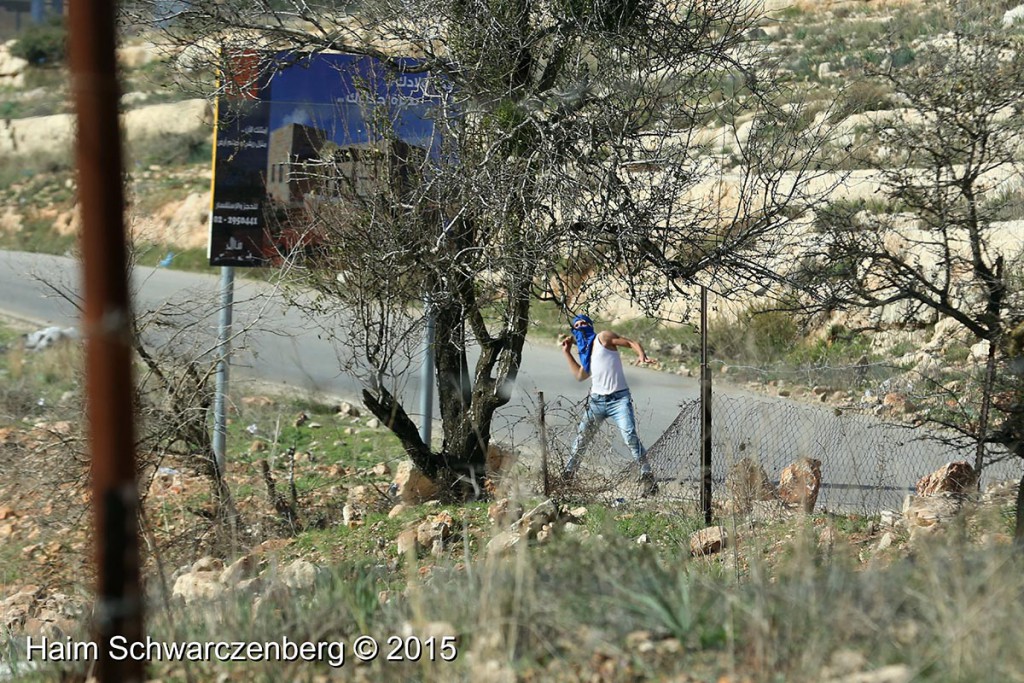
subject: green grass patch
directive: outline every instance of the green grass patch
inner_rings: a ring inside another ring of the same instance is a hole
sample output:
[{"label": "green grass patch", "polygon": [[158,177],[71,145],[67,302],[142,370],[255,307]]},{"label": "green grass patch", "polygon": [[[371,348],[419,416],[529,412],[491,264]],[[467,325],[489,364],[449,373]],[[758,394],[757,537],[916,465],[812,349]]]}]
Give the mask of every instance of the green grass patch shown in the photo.
[{"label": "green grass patch", "polygon": [[77,244],[77,238],[73,235],[58,235],[51,232],[49,223],[41,221],[34,221],[26,224],[22,230],[14,233],[0,234],[0,248],[10,250],[54,254],[66,254],[73,250]]},{"label": "green grass patch", "polygon": [[65,393],[78,388],[82,370],[82,356],[80,346],[73,342],[63,342],[44,350],[32,351],[25,349],[22,342],[8,330],[4,334],[10,340],[4,342],[6,349],[0,356],[0,420],[15,424],[25,418],[40,418],[50,413]]},{"label": "green grass patch", "polygon": [[[381,462],[395,462],[405,456],[398,439],[385,426],[368,427],[371,418],[352,418],[336,415],[332,407],[308,400],[284,402],[262,407],[247,407],[239,404],[237,414],[228,425],[228,443],[238,444],[239,452],[235,455],[241,462],[254,462],[272,457],[277,467],[286,467],[286,451],[293,447],[302,461],[309,460],[317,464],[337,464],[357,469],[370,468]],[[299,414],[304,414],[307,418],[301,425],[295,426]]]}]

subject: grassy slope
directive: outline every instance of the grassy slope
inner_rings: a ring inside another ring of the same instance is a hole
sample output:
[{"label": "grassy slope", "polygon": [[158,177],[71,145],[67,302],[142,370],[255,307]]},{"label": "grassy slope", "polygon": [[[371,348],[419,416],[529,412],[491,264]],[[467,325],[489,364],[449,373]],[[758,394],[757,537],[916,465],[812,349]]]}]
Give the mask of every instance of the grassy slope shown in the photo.
[{"label": "grassy slope", "polygon": [[[336,416],[331,405],[279,397],[245,402],[238,397],[230,426],[229,482],[255,541],[292,538],[269,562],[281,565],[302,557],[323,568],[315,589],[264,597],[257,608],[250,599],[228,600],[213,612],[151,601],[148,630],[157,640],[346,641],[369,634],[381,641],[402,634],[457,636],[455,661],[439,661],[442,641],[434,640],[435,661],[386,661],[356,665],[352,659],[340,670],[320,662],[152,663],[152,675],[163,680],[296,680],[449,681],[492,680],[561,681],[819,681],[845,667],[860,671],[901,664],[920,681],[1012,681],[1024,667],[1024,652],[1017,646],[1024,635],[1014,607],[1024,599],[1024,567],[1005,541],[1011,517],[1005,508],[961,519],[935,541],[908,545],[905,531],[879,529],[877,517],[817,515],[754,525],[723,516],[732,541],[723,553],[706,558],[689,557],[689,535],[704,525],[692,508],[679,504],[585,505],[576,528],[558,533],[546,545],[521,545],[504,557],[488,556],[485,545],[499,529],[488,521],[486,504],[411,506],[392,519],[385,504],[367,504],[361,524],[341,525],[341,510],[354,486],[373,484],[385,489],[390,477],[373,469],[383,463],[393,469],[401,454],[391,434],[360,419]],[[84,598],[89,592],[86,514],[77,494],[85,480],[56,489],[47,483],[68,462],[68,449],[39,441],[27,450],[7,444],[0,451],[0,505],[14,508],[15,531],[0,546],[2,597],[29,583]],[[0,429],[29,432],[18,411],[29,409],[30,422],[79,421],[80,407],[59,397],[77,387],[77,353],[72,347],[27,354],[10,331],[2,332]],[[211,551],[230,560],[245,549],[213,544],[209,522],[191,513],[209,502],[208,487],[176,460],[162,463],[180,472],[155,481],[147,496],[147,572],[158,596],[155,559],[161,557],[167,572]],[[440,555],[398,556],[396,535],[443,510],[452,515],[454,534]],[[289,462],[281,453],[296,447],[295,479],[301,516],[299,529],[283,523],[270,506],[257,463],[268,458],[280,487],[289,479]],[[527,485],[520,496],[526,506],[539,501]],[[53,680],[53,667],[32,680]],[[28,399],[56,396],[40,406]],[[295,427],[300,412],[308,419]]]}]

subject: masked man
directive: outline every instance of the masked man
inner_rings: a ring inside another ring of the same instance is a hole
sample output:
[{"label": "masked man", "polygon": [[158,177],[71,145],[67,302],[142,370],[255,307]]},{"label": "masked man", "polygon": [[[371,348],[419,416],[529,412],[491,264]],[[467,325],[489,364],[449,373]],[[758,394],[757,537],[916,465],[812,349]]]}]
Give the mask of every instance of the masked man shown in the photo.
[{"label": "masked man", "polygon": [[[570,457],[562,476],[564,482],[572,481],[579,464],[580,455],[605,419],[611,418],[617,425],[628,448],[640,467],[641,496],[655,495],[658,488],[643,446],[638,435],[631,395],[625,377],[619,349],[625,347],[632,349],[638,356],[637,364],[643,365],[657,362],[647,356],[641,344],[608,330],[595,332],[592,321],[587,315],[578,315],[572,322],[572,337],[565,337],[562,341],[563,352],[577,381],[593,380],[586,412],[578,428],[578,434],[573,444]],[[574,338],[579,356],[579,361],[571,354]]]}]

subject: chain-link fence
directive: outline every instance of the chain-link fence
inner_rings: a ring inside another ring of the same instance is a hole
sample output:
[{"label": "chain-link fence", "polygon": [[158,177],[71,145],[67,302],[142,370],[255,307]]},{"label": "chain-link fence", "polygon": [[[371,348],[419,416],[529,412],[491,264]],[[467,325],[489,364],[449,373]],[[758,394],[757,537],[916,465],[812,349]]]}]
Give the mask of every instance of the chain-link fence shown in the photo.
[{"label": "chain-link fence", "polygon": [[[777,482],[784,467],[802,458],[821,460],[822,486],[818,499],[818,510],[869,511],[900,508],[906,494],[913,492],[917,480],[953,460],[975,462],[976,444],[951,432],[922,423],[924,415],[907,416],[907,406],[922,400],[932,383],[893,370],[892,366],[873,365],[828,368],[828,372],[786,379],[772,378],[768,387],[777,397],[742,391],[734,384],[712,394],[712,465],[713,501],[722,502],[726,496],[724,483],[731,468],[745,457],[762,466],[771,481]],[[643,488],[638,479],[639,469],[623,445],[617,428],[609,422],[586,450],[579,473],[570,486],[561,485],[559,475],[568,457],[586,401],[577,401],[569,405],[557,401],[548,407],[549,423],[562,426],[547,431],[549,487],[557,494],[609,501],[639,499]],[[660,487],[653,500],[691,501],[697,505],[701,475],[700,400],[684,401],[671,425],[655,440],[648,434],[648,456]],[[1020,461],[988,448],[981,484],[1021,477]]]},{"label": "chain-link fence", "polygon": [[[714,498],[720,498],[727,473],[740,459],[749,458],[763,467],[771,480],[777,482],[784,467],[803,457],[821,460],[822,488],[817,502],[820,509],[874,511],[899,507],[921,477],[954,460],[974,461],[974,448],[967,444],[957,444],[951,435],[921,427],[914,427],[854,411],[759,397],[714,396],[712,402],[712,475]],[[669,429],[648,450],[660,478],[672,484],[663,488],[667,494],[686,499],[699,498],[700,466],[700,403],[685,404]],[[988,480],[1008,479],[1020,473],[1014,461],[999,461],[988,466],[983,477]]]}]

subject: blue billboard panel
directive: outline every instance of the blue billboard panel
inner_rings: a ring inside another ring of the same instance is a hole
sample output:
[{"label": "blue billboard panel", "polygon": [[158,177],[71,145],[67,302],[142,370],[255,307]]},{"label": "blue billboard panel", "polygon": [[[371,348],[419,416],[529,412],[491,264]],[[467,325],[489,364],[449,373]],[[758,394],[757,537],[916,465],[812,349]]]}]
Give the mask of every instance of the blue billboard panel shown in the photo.
[{"label": "blue billboard panel", "polygon": [[441,102],[433,80],[416,59],[401,59],[387,65],[373,58],[342,54],[252,53],[239,54],[234,60],[236,89],[218,100],[209,258],[210,264],[249,267],[266,266],[295,246],[305,220],[326,191],[334,198],[360,198],[379,192],[383,165],[388,165],[392,177],[397,167],[420,167],[441,157],[441,142],[433,123]]}]

